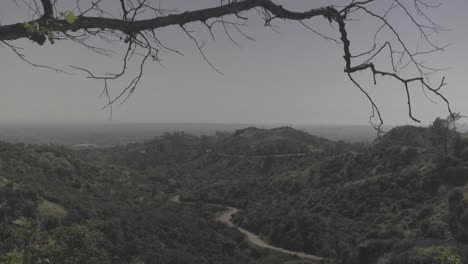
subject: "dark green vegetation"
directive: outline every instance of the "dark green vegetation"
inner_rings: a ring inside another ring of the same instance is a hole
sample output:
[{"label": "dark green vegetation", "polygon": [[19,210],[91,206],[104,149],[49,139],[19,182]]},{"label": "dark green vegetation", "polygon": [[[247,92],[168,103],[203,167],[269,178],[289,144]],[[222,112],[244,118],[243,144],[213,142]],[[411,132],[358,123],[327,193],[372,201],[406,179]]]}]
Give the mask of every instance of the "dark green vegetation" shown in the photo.
[{"label": "dark green vegetation", "polygon": [[[468,193],[468,149],[463,136],[438,126],[419,128],[409,127],[394,128],[380,140],[368,145],[328,141],[290,128],[266,130],[251,128],[239,130],[232,134],[218,133],[214,136],[193,136],[182,133],[169,133],[150,141],[111,148],[72,150],[57,146],[11,144],[0,143],[0,263],[87,263],[304,263],[296,258],[260,249],[249,244],[238,231],[215,221],[213,216],[219,209],[202,204],[207,202],[229,205],[242,209],[234,219],[236,223],[257,234],[275,246],[322,256],[336,263],[420,264],[431,263],[455,264],[466,263],[468,238]],[[176,193],[182,194],[182,199],[200,202],[196,205],[173,204],[167,200]],[[321,153],[302,157],[273,157],[287,153]],[[235,157],[235,155],[267,155],[262,158]]]},{"label": "dark green vegetation", "polygon": [[[0,263],[87,263],[283,263],[294,258],[251,247],[237,231],[214,221],[213,215],[218,209],[207,206],[186,206],[167,202],[168,198],[177,190],[179,174],[178,164],[188,160],[201,151],[203,139],[176,133],[160,140],[113,149],[73,151],[59,146],[13,144],[0,143]],[[145,156],[138,146],[146,146],[149,154]],[[147,160],[146,156],[153,157]]]}]

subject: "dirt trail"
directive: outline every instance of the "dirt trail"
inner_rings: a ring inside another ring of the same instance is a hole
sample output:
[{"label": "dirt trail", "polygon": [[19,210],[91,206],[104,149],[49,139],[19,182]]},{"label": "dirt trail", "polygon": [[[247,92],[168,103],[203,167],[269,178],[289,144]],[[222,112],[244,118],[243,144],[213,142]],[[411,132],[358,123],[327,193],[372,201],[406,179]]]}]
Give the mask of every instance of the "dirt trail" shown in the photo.
[{"label": "dirt trail", "polygon": [[[216,220],[225,224],[228,226],[235,228],[245,235],[250,242],[255,245],[260,247],[269,249],[283,253],[300,257],[306,259],[317,261],[323,260],[323,258],[313,255],[302,252],[294,251],[274,246],[269,244],[264,241],[257,235],[243,228],[236,225],[231,221],[234,215],[239,212],[239,209],[222,205],[216,204],[206,204],[213,206],[222,207],[226,209],[216,215]],[[188,204],[196,204],[191,202],[184,202],[180,201],[179,195],[172,197],[168,200],[175,203]]]}]

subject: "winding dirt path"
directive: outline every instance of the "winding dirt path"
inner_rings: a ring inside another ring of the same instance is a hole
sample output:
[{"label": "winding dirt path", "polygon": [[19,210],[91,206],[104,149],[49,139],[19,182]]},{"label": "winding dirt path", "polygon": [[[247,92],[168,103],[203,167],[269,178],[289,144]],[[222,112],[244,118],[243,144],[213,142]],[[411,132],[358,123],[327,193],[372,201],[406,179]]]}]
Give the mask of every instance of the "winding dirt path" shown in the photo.
[{"label": "winding dirt path", "polygon": [[[297,256],[301,258],[310,260],[317,261],[323,260],[323,258],[313,255],[302,252],[289,250],[271,245],[264,241],[257,235],[243,228],[236,225],[231,221],[234,215],[239,212],[239,209],[222,205],[216,204],[206,204],[208,205],[225,208],[226,209],[216,215],[215,219],[220,222],[227,225],[227,226],[235,228],[247,237],[248,241],[257,246],[264,248],[291,255]],[[184,202],[180,201],[179,194],[170,198],[169,201],[171,202],[183,204],[196,204],[191,202]]]},{"label": "winding dirt path", "polygon": [[236,158],[249,159],[256,159],[273,158],[277,158],[298,157],[303,157],[301,158],[310,157],[315,158],[323,155],[325,153],[322,151],[310,151],[312,152],[296,153],[285,154],[265,155],[238,155],[222,153],[214,153],[217,155],[224,157]]}]

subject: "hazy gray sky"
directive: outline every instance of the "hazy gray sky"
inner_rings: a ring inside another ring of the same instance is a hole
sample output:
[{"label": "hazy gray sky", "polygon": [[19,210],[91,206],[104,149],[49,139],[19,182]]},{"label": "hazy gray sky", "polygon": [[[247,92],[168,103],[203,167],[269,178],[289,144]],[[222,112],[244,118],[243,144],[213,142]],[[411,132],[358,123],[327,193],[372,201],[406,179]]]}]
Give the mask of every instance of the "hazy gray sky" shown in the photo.
[{"label": "hazy gray sky", "polygon": [[[191,122],[313,124],[366,124],[370,110],[368,102],[347,78],[343,71],[342,47],[316,36],[297,23],[277,21],[278,33],[264,27],[255,12],[250,12],[251,21],[245,31],[257,40],[252,42],[233,32],[233,36],[242,45],[240,49],[230,42],[221,29],[215,30],[217,39],[214,43],[205,29],[197,24],[190,25],[191,29],[197,30],[196,36],[206,41],[205,52],[210,59],[224,74],[217,74],[205,63],[194,45],[180,29],[172,27],[161,30],[160,35],[165,44],[183,52],[184,56],[173,54],[163,54],[162,58],[165,69],[155,63],[147,65],[144,78],[136,91],[124,105],[115,105],[113,122]],[[1,63],[0,68],[1,85],[0,108],[0,121],[37,122],[108,122],[108,112],[99,110],[105,103],[105,98],[99,98],[103,83],[87,79],[81,74],[69,76],[28,66],[22,62],[7,48],[0,48]],[[468,64],[468,19],[466,15],[468,4],[466,0],[447,0],[433,15],[438,23],[450,29],[436,37],[437,43],[452,44],[445,52],[427,57],[431,65],[451,68],[445,72],[448,84],[444,91],[451,102],[455,111],[468,114],[466,79]],[[64,41],[40,47],[24,39],[14,43],[25,48],[24,52],[35,62],[65,67],[69,65],[89,66],[104,73],[109,69],[117,69],[120,57],[106,58],[90,53],[83,48]],[[411,123],[407,115],[405,94],[402,85],[387,79],[379,79],[377,87],[367,81],[363,82],[380,107],[386,124],[402,124]],[[438,99],[438,104],[433,104],[424,97],[419,87],[412,90],[414,101],[414,114],[426,124],[439,115],[447,116],[446,107]],[[366,19],[349,24],[353,50],[362,51],[372,45],[372,30],[378,25],[366,23]],[[220,1],[210,0],[168,0],[160,2],[163,8],[183,11],[218,5]],[[9,1],[0,1],[0,20],[2,24],[27,20],[27,14],[21,8],[17,8]],[[302,10],[344,1],[289,0],[281,1],[286,8]],[[401,12],[395,12],[392,17],[404,36],[411,37],[418,32],[406,23]],[[315,19],[309,22],[318,30],[336,36],[335,30],[323,19]],[[124,83],[114,82],[112,92],[117,95]],[[117,8],[117,2],[110,0],[106,7]],[[363,80],[370,78],[369,74],[362,74]]]}]

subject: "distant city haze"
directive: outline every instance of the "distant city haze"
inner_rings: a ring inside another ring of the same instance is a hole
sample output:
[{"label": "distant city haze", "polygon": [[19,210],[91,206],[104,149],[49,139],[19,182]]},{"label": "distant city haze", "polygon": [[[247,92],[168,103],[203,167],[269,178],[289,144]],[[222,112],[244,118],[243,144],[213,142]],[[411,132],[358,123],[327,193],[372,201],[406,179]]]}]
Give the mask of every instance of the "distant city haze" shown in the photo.
[{"label": "distant city haze", "polygon": [[[256,124],[224,124],[202,123],[104,123],[76,123],[72,124],[56,123],[46,123],[42,124],[34,123],[4,123],[0,124],[0,140],[12,143],[41,144],[57,144],[80,147],[107,147],[151,140],[156,137],[162,136],[166,133],[181,132],[197,136],[206,135],[215,135],[216,132],[224,132],[231,133],[239,129],[255,126],[259,128],[267,129],[281,126],[281,124],[260,125]],[[334,140],[342,140],[348,142],[369,142],[375,139],[377,134],[370,125],[341,126],[327,126],[310,125],[306,126],[295,126],[294,128],[319,136]],[[385,127],[386,131],[391,127]]]},{"label": "distant city haze", "polygon": [[[157,122],[188,123],[258,124],[298,125],[315,124],[366,125],[370,111],[369,103],[343,72],[344,65],[342,46],[325,40],[312,33],[297,23],[276,21],[279,33],[266,28],[255,12],[249,12],[249,27],[244,30],[256,40],[251,42],[233,31],[233,35],[240,45],[240,49],[230,42],[221,28],[215,29],[216,42],[212,41],[206,29],[196,23],[190,25],[199,39],[206,41],[205,52],[210,61],[225,74],[218,74],[206,64],[191,40],[177,27],[162,28],[160,35],[165,44],[182,52],[184,56],[173,54],[162,54],[162,67],[157,63],[148,64],[141,84],[126,103],[114,105],[113,119],[109,121],[109,111],[100,109],[107,101],[101,96],[102,82],[87,79],[81,72],[71,76],[29,66],[24,63],[6,47],[0,47],[1,62],[0,67],[1,86],[0,107],[0,123],[98,123],[102,124],[123,123],[152,123]],[[431,14],[437,22],[450,30],[442,32],[434,38],[438,44],[450,44],[445,52],[427,57],[431,66],[450,69],[434,76],[434,83],[440,82],[441,76],[446,76],[447,86],[442,90],[451,103],[454,111],[468,114],[468,96],[466,75],[468,68],[468,16],[468,0],[449,0]],[[54,45],[39,46],[27,40],[13,42],[22,47],[32,61],[65,68],[69,65],[86,66],[103,73],[120,68],[121,57],[117,54],[111,58],[101,57],[67,41],[59,41]],[[404,90],[400,84],[386,78],[379,78],[376,87],[371,82],[369,73],[362,73],[362,82],[380,107],[386,125],[415,124],[409,119]],[[439,99],[432,97],[438,104],[431,103],[417,87],[412,87],[414,115],[427,125],[438,116],[448,116],[445,105]],[[372,46],[372,30],[357,23],[350,23],[351,45],[354,51],[363,51]],[[185,11],[218,5],[220,1],[206,0],[168,0],[160,2],[163,8]],[[10,1],[1,1],[0,6],[0,20],[3,25],[28,20],[27,12],[17,7]],[[295,10],[305,10],[333,3],[338,5],[340,1],[289,0],[276,2]],[[314,19],[308,23],[320,31],[336,37],[336,29],[331,29],[326,19]],[[112,82],[112,94],[117,95],[126,84],[122,82]],[[413,27],[399,25],[399,30],[406,34],[416,32]],[[113,46],[115,51],[122,52],[123,46]],[[117,1],[105,1],[110,8]],[[391,19],[398,20],[400,14],[396,12]]]}]

